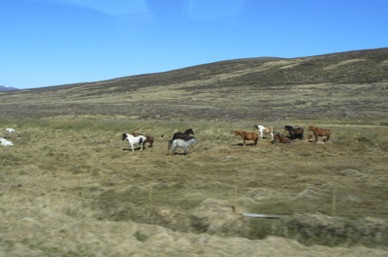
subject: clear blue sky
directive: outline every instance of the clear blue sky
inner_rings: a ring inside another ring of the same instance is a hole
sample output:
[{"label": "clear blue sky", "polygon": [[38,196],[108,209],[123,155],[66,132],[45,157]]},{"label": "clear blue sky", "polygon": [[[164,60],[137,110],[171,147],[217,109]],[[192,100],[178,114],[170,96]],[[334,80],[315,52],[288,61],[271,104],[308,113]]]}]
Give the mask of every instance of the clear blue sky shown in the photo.
[{"label": "clear blue sky", "polygon": [[42,87],[72,83],[97,81],[125,76],[166,71],[201,64],[231,59],[266,56],[287,57],[299,57],[354,50],[388,47],[388,0],[0,0],[0,85],[22,88]]}]

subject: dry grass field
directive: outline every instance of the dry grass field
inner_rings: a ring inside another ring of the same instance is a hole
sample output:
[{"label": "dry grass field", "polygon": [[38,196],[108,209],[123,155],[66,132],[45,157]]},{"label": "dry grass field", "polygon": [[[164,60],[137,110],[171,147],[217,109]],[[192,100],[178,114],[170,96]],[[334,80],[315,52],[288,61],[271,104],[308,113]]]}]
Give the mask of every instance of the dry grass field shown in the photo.
[{"label": "dry grass field", "polygon": [[[388,252],[388,129],[387,124],[388,48],[312,57],[289,59],[264,58],[228,61],[158,74],[151,74],[98,82],[0,93],[0,136],[13,142],[14,146],[0,148],[0,256],[286,256],[386,256]],[[298,139],[290,144],[273,143],[267,138],[259,141],[258,146],[242,146],[242,140],[230,132],[236,129],[253,130],[254,124],[271,125],[282,134],[285,125],[302,126],[307,137],[309,124],[332,130],[331,140],[323,145]],[[166,149],[173,132],[193,128],[198,143],[189,147],[189,155],[173,154]],[[121,140],[121,133],[134,131],[155,136],[155,146],[132,152],[127,142]],[[242,213],[277,215],[274,219],[245,217]],[[10,134],[4,132],[7,127],[15,128],[17,132]]]}]

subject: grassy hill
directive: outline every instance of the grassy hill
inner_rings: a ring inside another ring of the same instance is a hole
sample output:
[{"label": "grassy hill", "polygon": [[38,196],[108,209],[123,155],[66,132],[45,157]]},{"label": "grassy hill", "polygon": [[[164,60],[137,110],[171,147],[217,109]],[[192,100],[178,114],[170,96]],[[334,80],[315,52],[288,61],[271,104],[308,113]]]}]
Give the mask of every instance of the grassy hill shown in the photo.
[{"label": "grassy hill", "polygon": [[324,55],[289,59],[279,58],[255,58],[231,60],[207,64],[161,73],[147,74],[120,78],[104,81],[57,86],[35,89],[0,93],[1,118],[8,117],[39,117],[63,115],[124,115],[130,117],[146,119],[183,119],[218,120],[265,119],[275,120],[294,119],[357,119],[365,120],[384,119],[388,110],[388,105],[386,100],[388,87],[388,48],[337,53]]}]

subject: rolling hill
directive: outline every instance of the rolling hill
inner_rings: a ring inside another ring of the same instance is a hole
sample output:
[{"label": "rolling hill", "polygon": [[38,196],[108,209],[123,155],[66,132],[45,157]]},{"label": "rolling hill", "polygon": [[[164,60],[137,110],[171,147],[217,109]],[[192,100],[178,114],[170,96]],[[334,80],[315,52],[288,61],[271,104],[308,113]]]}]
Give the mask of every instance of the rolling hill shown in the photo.
[{"label": "rolling hill", "polygon": [[88,83],[82,83],[0,93],[1,118],[20,117],[42,117],[64,115],[122,115],[135,118],[181,120],[189,119],[210,120],[267,119],[271,120],[286,119],[331,119],[380,120],[386,118],[388,107],[386,99],[388,95],[388,48],[335,53],[323,55],[288,59],[267,57],[230,60],[201,65],[160,73],[146,74]]}]

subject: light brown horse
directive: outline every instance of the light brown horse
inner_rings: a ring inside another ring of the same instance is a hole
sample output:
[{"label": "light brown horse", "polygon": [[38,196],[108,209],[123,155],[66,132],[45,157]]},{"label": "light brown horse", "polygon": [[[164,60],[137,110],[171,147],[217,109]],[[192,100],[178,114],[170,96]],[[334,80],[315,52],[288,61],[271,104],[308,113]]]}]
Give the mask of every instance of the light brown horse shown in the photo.
[{"label": "light brown horse", "polygon": [[312,131],[314,134],[316,143],[318,141],[318,137],[325,137],[324,142],[329,141],[331,133],[332,132],[328,129],[320,129],[317,127],[313,126],[309,126],[308,129],[308,131]]},{"label": "light brown horse", "polygon": [[240,136],[243,141],[243,146],[247,145],[246,144],[245,141],[251,141],[251,139],[254,143],[254,145],[258,145],[257,144],[259,137],[257,133],[253,132],[249,132],[242,130],[235,130],[234,133],[237,137],[237,135]]},{"label": "light brown horse", "polygon": [[272,141],[271,140],[272,144],[276,142],[280,142],[282,143],[289,144],[291,143],[291,139],[289,137],[285,137],[285,136],[278,134],[280,133],[276,133],[275,132],[274,137]]}]

